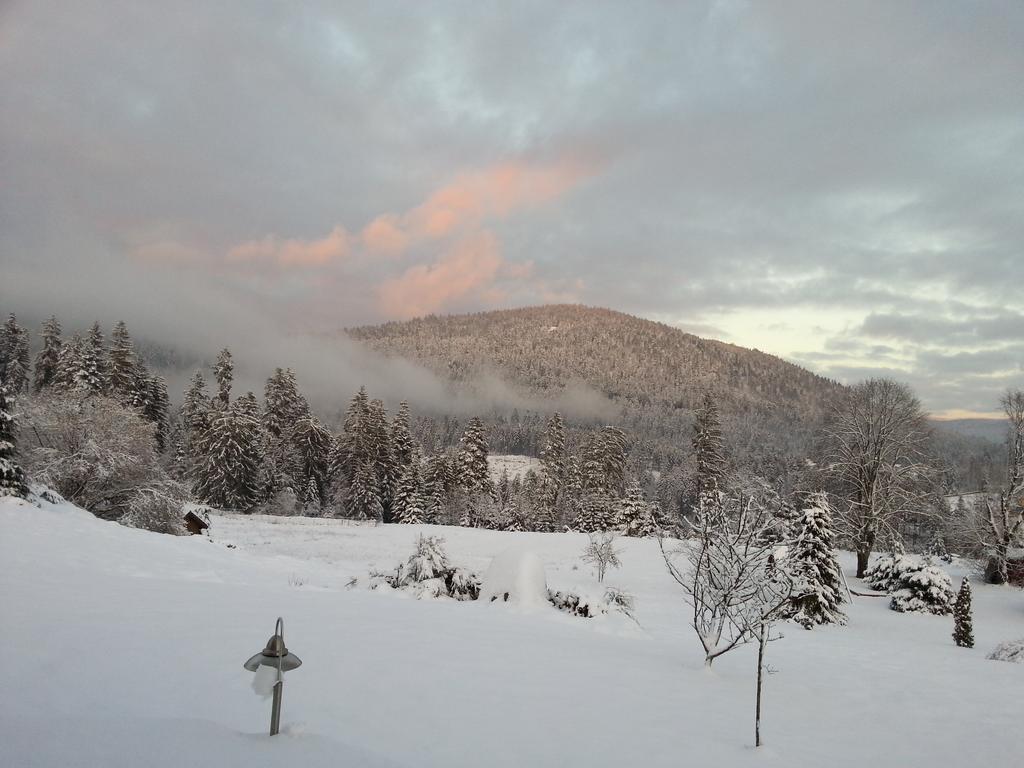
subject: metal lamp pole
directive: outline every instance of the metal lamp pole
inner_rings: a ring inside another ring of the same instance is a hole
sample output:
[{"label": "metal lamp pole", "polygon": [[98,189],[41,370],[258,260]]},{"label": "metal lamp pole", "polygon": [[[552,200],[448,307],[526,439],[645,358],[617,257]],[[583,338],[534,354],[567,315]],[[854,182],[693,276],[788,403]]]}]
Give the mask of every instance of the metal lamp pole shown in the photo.
[{"label": "metal lamp pole", "polygon": [[264,649],[250,658],[244,665],[245,669],[255,672],[262,666],[267,666],[276,670],[276,677],[272,693],[272,705],[270,735],[275,735],[279,734],[281,705],[283,690],[283,674],[300,666],[302,662],[296,655],[289,652],[284,641],[283,619],[279,617],[276,622],[274,635],[269,639]]}]

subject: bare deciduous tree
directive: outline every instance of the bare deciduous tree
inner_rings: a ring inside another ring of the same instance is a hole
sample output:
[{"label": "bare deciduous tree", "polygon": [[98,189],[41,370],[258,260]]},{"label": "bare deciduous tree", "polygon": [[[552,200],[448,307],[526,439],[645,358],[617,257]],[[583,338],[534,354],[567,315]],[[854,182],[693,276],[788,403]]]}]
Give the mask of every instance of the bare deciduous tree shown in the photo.
[{"label": "bare deciduous tree", "polygon": [[[792,595],[793,582],[789,574],[775,562],[771,517],[764,508],[751,501],[741,507],[739,514],[731,518],[722,513],[704,514],[698,517],[694,527],[695,538],[674,550],[666,550],[663,538],[659,538],[659,545],[670,575],[680,585],[691,608],[691,624],[705,652],[705,664],[710,667],[716,658],[761,635],[762,627],[781,615]],[[690,567],[681,566],[680,559]]]},{"label": "bare deciduous tree", "polygon": [[840,532],[852,541],[857,551],[857,576],[862,578],[868,566],[871,554],[880,536],[898,539],[898,523],[910,513],[923,513],[927,508],[928,482],[933,473],[929,460],[930,427],[920,403],[907,386],[888,379],[871,379],[856,385],[835,411],[826,431],[827,471],[842,502],[836,505]]},{"label": "bare deciduous tree", "polygon": [[1010,548],[1021,543],[1024,533],[1024,390],[1017,389],[1006,393],[1000,401],[1009,421],[1009,431],[1007,439],[1007,471],[1005,484],[997,492],[986,496],[978,529],[979,539],[988,558],[985,576],[988,583],[1001,584],[1007,582],[1007,556]]},{"label": "bare deciduous tree", "polygon": [[618,557],[619,552],[614,547],[616,535],[610,532],[602,532],[589,534],[590,541],[580,559],[595,566],[599,583],[603,583],[604,577],[609,566],[616,568],[620,567],[621,563]]}]

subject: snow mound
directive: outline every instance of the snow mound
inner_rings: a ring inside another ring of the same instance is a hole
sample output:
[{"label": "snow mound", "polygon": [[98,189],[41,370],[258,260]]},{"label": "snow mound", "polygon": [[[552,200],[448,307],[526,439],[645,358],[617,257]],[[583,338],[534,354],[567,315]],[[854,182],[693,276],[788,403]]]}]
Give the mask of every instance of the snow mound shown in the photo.
[{"label": "snow mound", "polygon": [[998,660],[1024,664],[1024,638],[1011,641],[1004,642],[1000,644],[986,657],[991,660]]},{"label": "snow mound", "polygon": [[521,547],[513,547],[502,552],[494,557],[484,577],[481,587],[479,600],[486,602],[494,601],[511,603],[525,607],[550,607],[543,563],[537,554]]}]

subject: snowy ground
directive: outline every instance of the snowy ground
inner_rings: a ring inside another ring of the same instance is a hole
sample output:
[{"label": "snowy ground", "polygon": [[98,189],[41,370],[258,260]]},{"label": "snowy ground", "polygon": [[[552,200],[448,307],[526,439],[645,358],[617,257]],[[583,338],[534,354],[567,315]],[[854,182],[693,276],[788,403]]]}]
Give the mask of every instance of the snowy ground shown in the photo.
[{"label": "snowy ground", "polygon": [[[377,528],[306,518],[214,517],[213,539],[168,537],[128,529],[68,506],[36,508],[14,500],[0,500],[0,604],[5,609],[0,644],[0,748],[3,765],[20,766],[500,766],[849,766],[881,768],[1016,764],[1024,759],[1019,719],[1024,666],[984,660],[1000,640],[1024,636],[1024,590],[975,585],[975,650],[954,647],[949,618],[893,614],[882,599],[862,598],[851,608],[850,626],[807,631],[794,627],[769,648],[769,662],[778,672],[766,680],[765,748],[752,748],[754,647],[723,656],[709,673],[652,541],[624,540],[623,568],[607,578],[636,595],[639,628],[627,621],[576,619],[552,610],[532,611],[500,604],[421,601],[344,586],[373,567],[390,568],[406,557],[418,532],[428,530],[446,536],[453,561],[480,570],[512,543],[527,545],[541,557],[553,589],[593,583],[593,575],[578,559],[586,537],[566,534],[515,534],[447,528],[388,526]],[[286,678],[281,737],[266,737],[269,703],[254,696],[242,661],[262,647],[278,614],[285,616],[287,642],[305,663]]]}]

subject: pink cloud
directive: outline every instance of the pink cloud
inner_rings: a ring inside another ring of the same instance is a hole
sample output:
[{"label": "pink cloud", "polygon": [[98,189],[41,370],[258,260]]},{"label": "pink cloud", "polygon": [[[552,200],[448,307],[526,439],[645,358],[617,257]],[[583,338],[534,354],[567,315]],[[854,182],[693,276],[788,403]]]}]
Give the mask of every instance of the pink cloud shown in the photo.
[{"label": "pink cloud", "polygon": [[352,251],[351,238],[346,230],[340,226],[336,226],[326,237],[317,240],[283,239],[273,236],[268,236],[260,240],[249,241],[230,248],[227,259],[232,262],[268,262],[286,266],[322,266],[349,256]]},{"label": "pink cloud", "polygon": [[410,236],[402,229],[398,215],[392,214],[385,214],[377,217],[364,228],[361,234],[362,241],[366,248],[373,252],[392,255],[404,252],[410,243]]},{"label": "pink cloud", "polygon": [[412,266],[399,276],[384,282],[379,289],[380,308],[389,316],[403,319],[431,313],[444,307],[452,301],[483,289],[489,289],[505,264],[496,237],[490,232],[480,231],[459,241],[434,264]]},{"label": "pink cloud", "polygon": [[574,185],[590,171],[583,166],[572,162],[548,166],[533,166],[517,163],[507,163],[481,170],[462,173],[432,194],[424,203],[410,211],[403,218],[404,226],[417,238],[437,238],[447,236],[460,227],[478,224],[487,218],[504,218],[519,209],[538,206],[557,198]]}]

